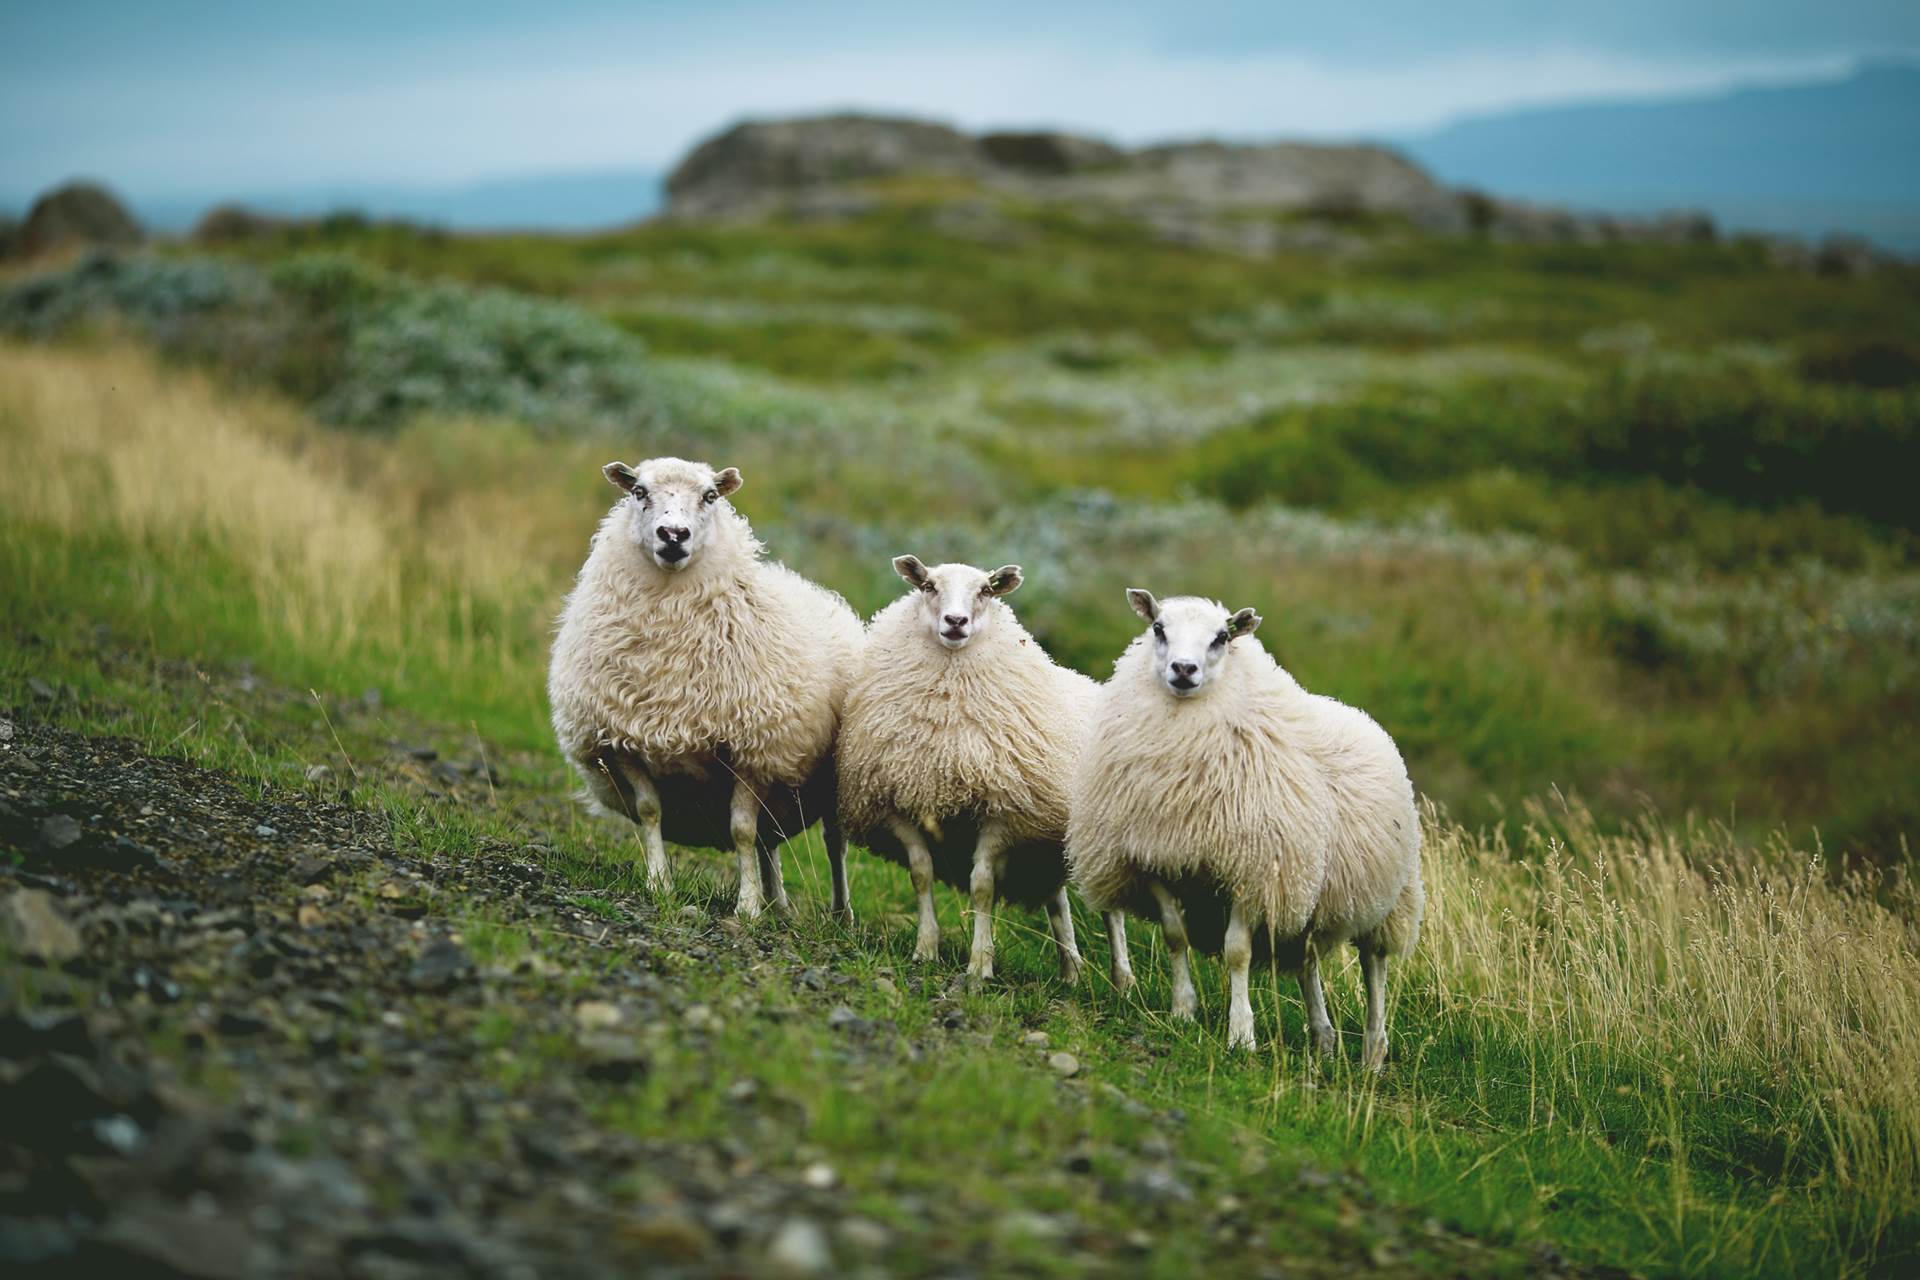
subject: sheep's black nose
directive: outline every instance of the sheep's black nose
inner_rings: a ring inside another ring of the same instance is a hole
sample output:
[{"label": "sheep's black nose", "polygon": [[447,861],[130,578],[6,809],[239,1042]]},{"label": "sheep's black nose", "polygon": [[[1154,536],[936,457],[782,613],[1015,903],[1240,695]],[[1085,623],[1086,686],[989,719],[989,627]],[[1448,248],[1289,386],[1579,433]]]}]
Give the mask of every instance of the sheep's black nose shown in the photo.
[{"label": "sheep's black nose", "polygon": [[943,615],[943,621],[948,627],[959,628],[966,625],[970,620],[969,615]]},{"label": "sheep's black nose", "polygon": [[684,543],[690,538],[690,530],[686,527],[661,525],[656,530],[659,540],[670,545]]},{"label": "sheep's black nose", "polygon": [[1170,668],[1177,677],[1186,678],[1192,677],[1198,671],[1198,664],[1194,662],[1177,661],[1170,663]]}]

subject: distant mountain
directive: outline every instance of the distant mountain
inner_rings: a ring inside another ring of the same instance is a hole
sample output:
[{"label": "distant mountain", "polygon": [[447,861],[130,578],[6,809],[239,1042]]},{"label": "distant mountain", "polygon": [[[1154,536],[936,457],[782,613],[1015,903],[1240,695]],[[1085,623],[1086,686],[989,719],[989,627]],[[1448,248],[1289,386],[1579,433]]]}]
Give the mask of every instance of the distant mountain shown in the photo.
[{"label": "distant mountain", "polygon": [[1706,210],[1726,227],[1814,236],[1839,231],[1863,234],[1909,253],[1920,252],[1920,65],[1904,63],[1864,64],[1848,77],[1835,81],[1749,87],[1710,96],[1638,102],[1614,102],[1514,111],[1465,120],[1430,133],[1395,140],[1440,179],[1511,197],[1624,213],[1681,206]]}]

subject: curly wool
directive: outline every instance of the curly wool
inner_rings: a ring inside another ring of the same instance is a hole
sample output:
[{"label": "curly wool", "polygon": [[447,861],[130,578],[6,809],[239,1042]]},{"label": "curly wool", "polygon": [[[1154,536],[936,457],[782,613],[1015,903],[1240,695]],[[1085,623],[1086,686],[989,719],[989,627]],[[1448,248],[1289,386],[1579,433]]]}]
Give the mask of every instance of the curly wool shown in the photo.
[{"label": "curly wool", "polygon": [[[970,838],[982,820],[1000,819],[1016,841],[1010,862],[1031,860],[1046,845],[1057,859],[1067,830],[1069,781],[1098,688],[1090,678],[1055,664],[1002,601],[990,603],[994,618],[966,648],[947,652],[928,634],[918,614],[918,595],[910,593],[881,610],[869,624],[859,679],[848,694],[838,748],[840,812],[851,836],[897,862],[905,857],[887,823],[897,814],[932,837],[940,879],[964,886],[972,850]],[[1007,895],[1033,899],[1060,886],[1065,863],[1059,862],[1051,883]]]},{"label": "curly wool", "polygon": [[816,769],[833,745],[847,682],[862,643],[859,619],[841,597],[762,557],[763,549],[742,517],[723,501],[716,506],[710,545],[689,568],[669,576],[649,565],[628,531],[635,505],[622,499],[603,520],[559,622],[549,675],[553,725],[562,750],[591,785],[592,760],[604,749],[633,756],[652,774],[705,776],[725,767],[757,781],[799,787]]},{"label": "curly wool", "polygon": [[[1302,689],[1251,635],[1234,639],[1230,667],[1202,698],[1168,698],[1153,667],[1152,647],[1144,634],[1129,645],[1102,691],[1087,744],[1074,775],[1067,852],[1074,881],[1092,906],[1160,918],[1147,882],[1157,878],[1202,903],[1221,891],[1281,941],[1311,935],[1320,947],[1366,935],[1385,945],[1388,916],[1406,899],[1391,953],[1410,949],[1419,923],[1418,834],[1410,783],[1391,739],[1364,713]],[[1194,929],[1194,945],[1213,951],[1219,946],[1219,927]]]}]

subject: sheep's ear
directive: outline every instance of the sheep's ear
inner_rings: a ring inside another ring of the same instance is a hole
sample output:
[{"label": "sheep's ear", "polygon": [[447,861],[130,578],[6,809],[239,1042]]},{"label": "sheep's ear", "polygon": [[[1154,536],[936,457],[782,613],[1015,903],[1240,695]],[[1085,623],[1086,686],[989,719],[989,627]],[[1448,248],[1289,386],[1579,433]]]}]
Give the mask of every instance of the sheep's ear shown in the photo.
[{"label": "sheep's ear", "polygon": [[614,461],[605,465],[601,470],[609,482],[626,492],[633,493],[640,483],[636,472],[624,462]]},{"label": "sheep's ear", "polygon": [[1148,622],[1156,621],[1160,614],[1160,604],[1148,590],[1137,588],[1129,588],[1126,593],[1127,600],[1135,612]]},{"label": "sheep's ear", "polygon": [[720,496],[725,497],[738,490],[743,482],[743,477],[737,468],[728,467],[718,473],[715,478],[713,486]]},{"label": "sheep's ear", "polygon": [[924,589],[930,580],[927,568],[918,558],[912,555],[901,555],[893,559],[892,563],[895,570],[906,582],[918,589]]},{"label": "sheep's ear", "polygon": [[1236,611],[1227,621],[1227,629],[1230,639],[1253,633],[1264,620],[1250,607]]},{"label": "sheep's ear", "polygon": [[998,597],[1010,594],[1021,586],[1024,580],[1022,569],[1017,565],[1005,565],[995,570],[988,576],[987,590],[990,595]]}]

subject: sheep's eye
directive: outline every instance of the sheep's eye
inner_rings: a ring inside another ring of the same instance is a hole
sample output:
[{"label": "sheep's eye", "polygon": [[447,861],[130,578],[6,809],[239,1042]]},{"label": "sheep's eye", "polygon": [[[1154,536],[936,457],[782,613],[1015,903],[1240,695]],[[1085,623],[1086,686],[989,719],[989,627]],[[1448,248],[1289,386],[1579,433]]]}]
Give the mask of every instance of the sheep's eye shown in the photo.
[{"label": "sheep's eye", "polygon": [[647,501],[649,494],[648,488],[638,485],[631,491],[636,500],[643,502]]},{"label": "sheep's eye", "polygon": [[924,593],[933,594],[935,590],[934,584],[931,581],[920,584],[918,589]]},{"label": "sheep's eye", "polygon": [[716,489],[709,488],[703,496],[703,501],[708,504],[714,503],[720,497]]},{"label": "sheep's eye", "polygon": [[1227,631],[1223,629],[1219,632],[1213,640],[1213,646],[1217,647],[1225,644],[1230,638]]},{"label": "sheep's eye", "polygon": [[1156,621],[1152,627],[1152,631],[1156,638],[1162,640],[1166,639],[1164,628],[1161,623]]}]

